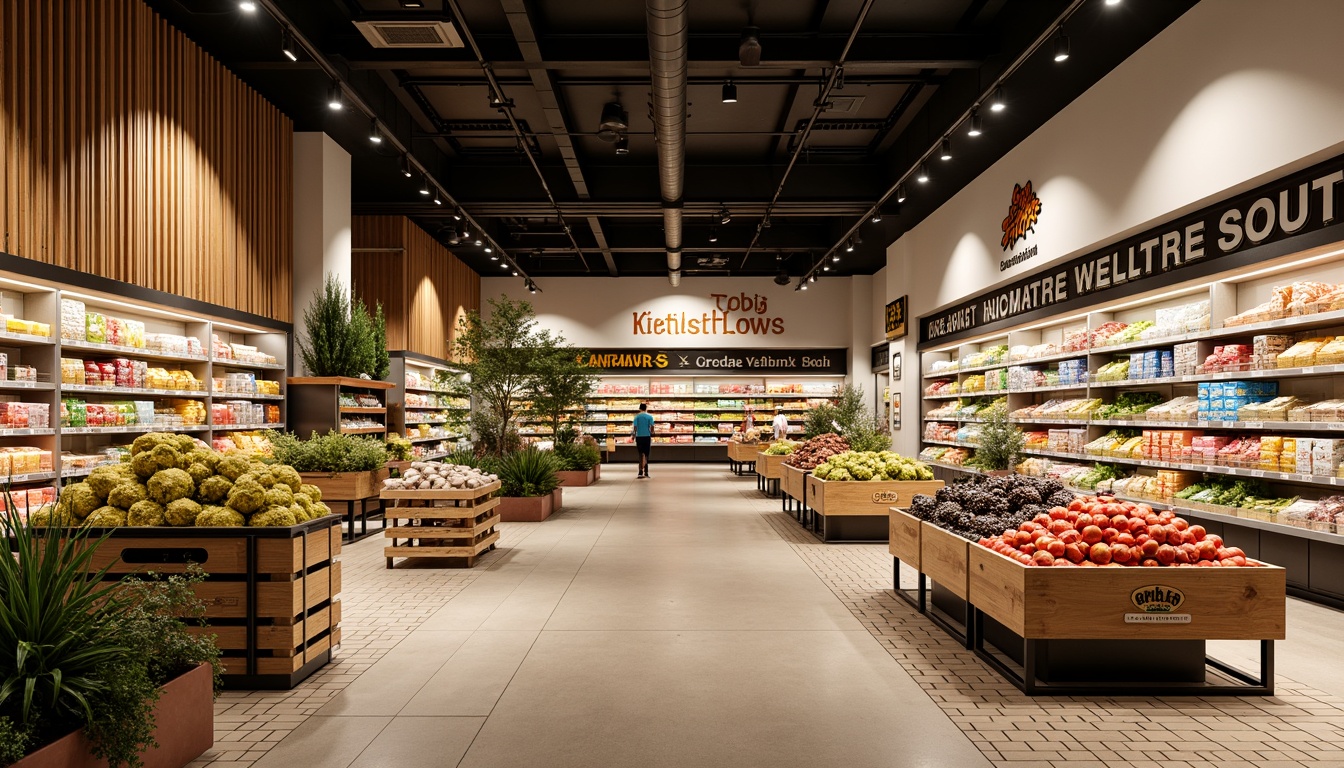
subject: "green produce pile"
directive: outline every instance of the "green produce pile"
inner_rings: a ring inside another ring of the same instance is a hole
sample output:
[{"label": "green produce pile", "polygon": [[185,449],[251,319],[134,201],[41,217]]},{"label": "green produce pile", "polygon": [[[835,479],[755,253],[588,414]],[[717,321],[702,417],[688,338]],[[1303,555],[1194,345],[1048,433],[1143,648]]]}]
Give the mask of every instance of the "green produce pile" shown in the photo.
[{"label": "green produce pile", "polygon": [[68,486],[61,494],[54,508],[35,511],[29,518],[34,526],[94,527],[145,526],[209,527],[290,526],[332,513],[321,501],[321,492],[316,486],[302,483],[299,473],[290,465],[261,463],[239,454],[220,454],[195,442],[190,436],[168,433],[148,433],[137,438],[132,445],[130,462],[96,468],[85,481]]},{"label": "green produce pile", "polygon": [[1114,465],[1096,464],[1092,468],[1080,475],[1069,478],[1069,482],[1075,487],[1092,490],[1096,488],[1098,484],[1104,481],[1117,479],[1122,476],[1118,467]]},{"label": "green produce pile", "polygon": [[1143,413],[1164,401],[1162,396],[1154,392],[1123,392],[1117,396],[1115,402],[1103,405],[1093,413],[1093,419],[1122,419],[1129,416]]},{"label": "green produce pile", "polygon": [[1241,479],[1234,480],[1226,476],[1219,476],[1184,488],[1175,494],[1176,498],[1204,504],[1271,511],[1278,511],[1290,505],[1298,497],[1284,498],[1273,496],[1266,485],[1262,481]]},{"label": "green produce pile", "polygon": [[821,479],[831,481],[900,481],[933,480],[932,470],[925,464],[890,451],[874,452],[847,451],[832,456],[813,470],[813,474]]},{"label": "green produce pile", "polygon": [[1154,322],[1147,320],[1140,320],[1128,325],[1124,329],[1109,337],[1105,340],[1105,344],[1110,345],[1122,344],[1139,340],[1143,332],[1148,329],[1154,327]]},{"label": "green produce pile", "polygon": [[763,453],[767,455],[791,455],[797,447],[797,443],[785,440],[783,441],[778,441],[770,445]]}]

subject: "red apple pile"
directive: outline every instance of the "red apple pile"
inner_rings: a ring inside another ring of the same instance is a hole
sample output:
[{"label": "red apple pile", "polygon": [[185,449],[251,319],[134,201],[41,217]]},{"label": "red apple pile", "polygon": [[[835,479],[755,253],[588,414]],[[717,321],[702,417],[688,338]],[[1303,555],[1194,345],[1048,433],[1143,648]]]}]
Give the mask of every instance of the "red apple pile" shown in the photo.
[{"label": "red apple pile", "polygon": [[1028,566],[1097,567],[1253,567],[1259,564],[1248,559],[1240,548],[1225,546],[1221,537],[1207,533],[1202,526],[1190,524],[1170,511],[1155,511],[1147,504],[1117,501],[1103,497],[1077,497],[1067,508],[1057,506],[1012,530],[1005,530],[1003,534],[979,540],[980,544]]}]

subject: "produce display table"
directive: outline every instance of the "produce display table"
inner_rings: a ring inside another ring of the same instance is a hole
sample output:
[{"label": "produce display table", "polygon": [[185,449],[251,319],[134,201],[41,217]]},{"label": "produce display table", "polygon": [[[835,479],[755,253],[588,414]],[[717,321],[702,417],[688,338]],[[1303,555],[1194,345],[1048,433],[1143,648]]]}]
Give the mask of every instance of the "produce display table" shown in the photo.
[{"label": "produce display table", "polygon": [[943,481],[826,481],[810,473],[805,480],[805,506],[813,512],[811,530],[829,543],[887,541],[889,533],[889,516],[891,507],[907,508],[915,495],[921,494],[932,495],[944,486]]},{"label": "produce display table", "polygon": [[743,443],[731,440],[727,445],[729,466],[734,475],[740,476],[748,472],[754,471],[758,453],[762,446],[758,443]]},{"label": "produce display table", "polygon": [[799,469],[784,462],[781,466],[781,482],[780,480],[782,510],[787,513],[791,512],[800,523],[808,524],[808,514],[806,502],[806,478],[812,471]]},{"label": "produce display table", "polygon": [[787,455],[772,455],[761,452],[758,456],[756,463],[756,472],[758,476],[758,487],[769,496],[778,496],[781,492],[782,470]]},{"label": "produce display table", "polygon": [[[888,519],[895,594],[975,651],[978,657],[1024,692],[1033,695],[1273,695],[1273,640],[1286,636],[1286,590],[1284,569],[1273,566],[1226,568],[1069,568],[1029,567],[894,508]],[[1206,655],[1207,640],[1256,640],[1261,645],[1259,674],[1240,670]],[[902,590],[898,581],[902,561],[918,572],[917,590]]]},{"label": "produce display table", "polygon": [[[374,471],[333,473],[323,472],[300,472],[303,482],[317,486],[322,492],[322,502],[334,507],[339,503],[345,503],[346,509],[343,516],[348,526],[345,542],[352,543],[368,536],[369,502],[378,498],[382,481],[389,477],[391,471],[386,467]],[[360,523],[360,533],[356,535],[355,524],[357,518]],[[381,506],[375,516],[381,511]]]},{"label": "produce display table", "polygon": [[384,490],[381,495],[382,500],[393,502],[385,510],[386,525],[384,535],[391,543],[385,547],[386,568],[393,568],[395,558],[445,558],[454,567],[472,567],[480,554],[495,548],[500,535],[495,529],[501,518],[496,510],[501,500],[493,495],[501,486],[499,480],[473,489],[409,490]]},{"label": "produce display table", "polygon": [[337,559],[342,545],[340,517],[331,515],[289,527],[231,527],[209,528],[129,527],[112,529],[88,565],[91,571],[110,565],[107,580],[116,580],[129,573],[151,571],[161,574],[184,573],[190,563],[199,564],[208,575],[195,591],[206,604],[205,627],[191,627],[193,632],[214,634],[221,653],[224,686],[236,689],[290,689],[330,661],[332,648],[341,640],[341,562]]}]

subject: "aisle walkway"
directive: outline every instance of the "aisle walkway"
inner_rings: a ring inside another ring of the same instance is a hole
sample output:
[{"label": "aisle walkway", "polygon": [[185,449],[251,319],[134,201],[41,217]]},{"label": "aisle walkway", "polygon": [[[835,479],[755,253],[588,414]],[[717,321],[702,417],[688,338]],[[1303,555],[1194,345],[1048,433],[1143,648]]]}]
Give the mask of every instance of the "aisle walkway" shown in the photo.
[{"label": "aisle walkway", "polygon": [[[727,480],[723,467],[664,466],[651,481],[634,481],[632,467],[608,468],[598,486],[567,492],[567,512],[531,529],[436,612],[258,761],[258,768],[472,766],[988,766],[984,757],[745,498],[757,495],[752,482]],[[370,545],[367,541],[346,551],[348,560]]]}]

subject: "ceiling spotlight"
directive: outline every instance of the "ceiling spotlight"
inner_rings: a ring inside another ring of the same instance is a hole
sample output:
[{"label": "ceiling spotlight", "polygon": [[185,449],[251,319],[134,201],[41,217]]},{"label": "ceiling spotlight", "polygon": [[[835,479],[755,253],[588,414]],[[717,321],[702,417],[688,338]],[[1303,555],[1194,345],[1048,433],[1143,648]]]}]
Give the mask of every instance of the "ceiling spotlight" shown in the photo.
[{"label": "ceiling spotlight", "polygon": [[610,102],[603,106],[602,113],[597,135],[601,140],[614,143],[624,136],[629,127],[627,114],[619,102]]},{"label": "ceiling spotlight", "polygon": [[791,283],[791,279],[786,271],[781,266],[781,271],[774,277],[773,282],[777,285],[782,286],[786,286]]},{"label": "ceiling spotlight", "polygon": [[369,141],[374,144],[380,144],[382,141],[382,137],[378,127],[376,117],[371,120],[371,126],[369,136]]},{"label": "ceiling spotlight", "polygon": [[400,0],[400,6],[405,9],[420,9],[424,8],[424,4],[423,0]]},{"label": "ceiling spotlight", "polygon": [[823,264],[823,268],[822,266],[823,271],[828,272],[829,272],[831,268],[829,264]]},{"label": "ceiling spotlight", "polygon": [[1054,62],[1062,62],[1068,59],[1070,55],[1070,50],[1069,39],[1064,33],[1061,26],[1054,40]]},{"label": "ceiling spotlight", "polygon": [[537,294],[537,289],[536,285],[532,282],[528,280],[527,285],[528,289],[531,294]]},{"label": "ceiling spotlight", "polygon": [[1121,0],[1105,0],[1105,4],[1109,6],[1114,6],[1120,4]]},{"label": "ceiling spotlight", "polygon": [[813,274],[809,276],[808,280],[811,284],[817,282],[817,275]]},{"label": "ceiling spotlight", "polygon": [[849,253],[854,251],[855,247],[853,237],[847,240],[845,247],[845,252]]},{"label": "ceiling spotlight", "polygon": [[801,282],[800,286],[800,290],[804,291],[808,290],[808,284],[805,280]]},{"label": "ceiling spotlight", "polygon": [[983,131],[982,121],[977,110],[973,110],[970,117],[968,132],[968,136],[976,137],[982,135]]},{"label": "ceiling spotlight", "polygon": [[995,89],[989,103],[991,112],[1000,112],[1005,110],[1007,105],[1005,91],[1001,86]]},{"label": "ceiling spotlight", "polygon": [[422,176],[422,183],[418,192],[422,195],[427,196],[431,195],[431,191],[427,176]]},{"label": "ceiling spotlight", "polygon": [[617,140],[615,146],[615,153],[620,156],[624,156],[629,154],[629,141],[627,136],[623,134]]},{"label": "ceiling spotlight", "polygon": [[509,269],[509,266],[507,262],[501,262],[499,266],[503,269]]},{"label": "ceiling spotlight", "polygon": [[763,219],[761,225],[762,229],[767,229],[771,228],[772,224],[771,220],[768,216]]},{"label": "ceiling spotlight", "polygon": [[484,252],[488,254],[493,253],[493,249],[491,245],[490,244],[486,244],[484,248]]},{"label": "ceiling spotlight", "polygon": [[454,229],[450,228],[447,240],[447,244],[451,246],[456,246],[460,244],[461,240],[458,232]]},{"label": "ceiling spotlight", "polygon": [[281,51],[291,62],[296,62],[298,58],[297,52],[298,50],[294,43],[292,34],[287,27],[282,32]]},{"label": "ceiling spotlight", "polygon": [[739,61],[742,66],[759,66],[761,59],[760,29],[754,26],[748,26],[743,29],[739,45]]},{"label": "ceiling spotlight", "polygon": [[726,205],[720,208],[718,215],[720,224],[726,225],[731,222],[732,217],[730,212]]},{"label": "ceiling spotlight", "polygon": [[404,177],[410,178],[413,176],[413,172],[408,155],[402,154],[400,161],[400,171]]},{"label": "ceiling spotlight", "polygon": [[916,176],[916,181],[922,183],[927,183],[930,178],[926,164],[922,162]]},{"label": "ceiling spotlight", "polygon": [[254,13],[257,9],[257,3],[250,0],[244,0],[239,3],[239,8],[243,11],[249,13]]},{"label": "ceiling spotlight", "polygon": [[736,84],[729,80],[722,85],[722,103],[737,103],[738,101]]},{"label": "ceiling spotlight", "polygon": [[432,196],[433,203],[437,205],[442,205],[441,195],[436,188]]},{"label": "ceiling spotlight", "polygon": [[483,241],[479,236],[474,239],[473,244],[478,247],[482,245]]},{"label": "ceiling spotlight", "polygon": [[516,277],[520,273],[516,270],[518,269],[513,269],[511,274]]},{"label": "ceiling spotlight", "polygon": [[716,243],[718,241],[718,237],[717,228],[711,228],[708,238],[708,242],[712,243]]},{"label": "ceiling spotlight", "polygon": [[343,109],[343,103],[342,92],[339,84],[334,80],[329,89],[327,105],[331,111],[339,111]]},{"label": "ceiling spotlight", "polygon": [[832,262],[837,262],[837,263],[841,261],[841,255],[837,252],[833,252],[831,257]]},{"label": "ceiling spotlight", "polygon": [[882,216],[880,210],[874,210],[869,220],[873,223],[880,223],[882,220]]},{"label": "ceiling spotlight", "polygon": [[457,208],[455,208],[452,214],[453,218],[457,221],[461,221],[463,217],[461,210]]},{"label": "ceiling spotlight", "polygon": [[896,201],[898,203],[904,203],[907,198],[906,188],[902,185],[898,185],[895,195]]},{"label": "ceiling spotlight", "polygon": [[[490,256],[490,260],[493,261],[498,261],[499,258],[498,255],[492,253]],[[502,265],[500,266],[504,266],[506,265]]]},{"label": "ceiling spotlight", "polygon": [[940,160],[944,161],[948,161],[952,159],[952,155],[950,139],[945,137],[941,142],[939,156]]}]

